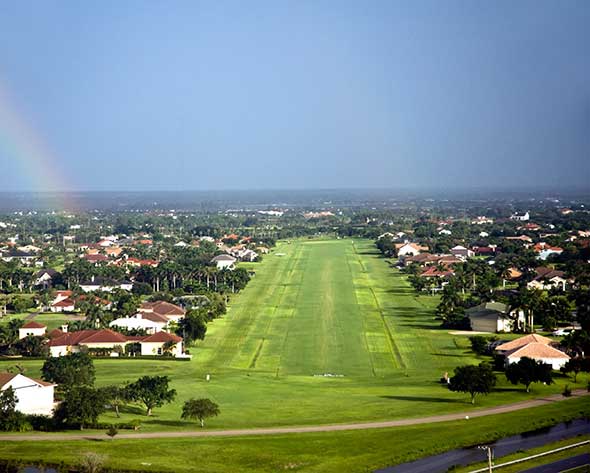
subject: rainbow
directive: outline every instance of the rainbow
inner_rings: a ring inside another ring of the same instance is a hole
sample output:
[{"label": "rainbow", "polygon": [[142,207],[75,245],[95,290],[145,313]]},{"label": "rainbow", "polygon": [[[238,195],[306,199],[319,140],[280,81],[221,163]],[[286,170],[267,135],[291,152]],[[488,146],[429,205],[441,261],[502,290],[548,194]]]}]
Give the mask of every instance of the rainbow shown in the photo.
[{"label": "rainbow", "polygon": [[59,167],[59,161],[35,129],[31,125],[31,120],[27,120],[25,114],[16,107],[15,101],[11,99],[6,86],[0,81],[0,161],[11,160],[18,162],[22,170],[22,174],[28,179],[31,192],[52,193],[46,197],[56,211],[65,211],[75,208],[68,196],[66,182],[68,182],[65,174]]}]

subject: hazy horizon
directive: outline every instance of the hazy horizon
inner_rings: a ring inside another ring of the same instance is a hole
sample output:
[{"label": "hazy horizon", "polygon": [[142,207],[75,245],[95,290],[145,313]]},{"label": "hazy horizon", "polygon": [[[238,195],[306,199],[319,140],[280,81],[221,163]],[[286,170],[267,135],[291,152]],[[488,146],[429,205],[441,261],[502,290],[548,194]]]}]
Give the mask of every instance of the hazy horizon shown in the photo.
[{"label": "hazy horizon", "polygon": [[362,189],[415,190],[589,189],[590,169],[590,63],[586,49],[590,41],[590,2],[555,3],[547,1],[495,2],[355,2],[174,2],[107,1],[94,4],[65,1],[48,3],[22,2],[0,5],[0,187],[5,192],[182,191]]}]

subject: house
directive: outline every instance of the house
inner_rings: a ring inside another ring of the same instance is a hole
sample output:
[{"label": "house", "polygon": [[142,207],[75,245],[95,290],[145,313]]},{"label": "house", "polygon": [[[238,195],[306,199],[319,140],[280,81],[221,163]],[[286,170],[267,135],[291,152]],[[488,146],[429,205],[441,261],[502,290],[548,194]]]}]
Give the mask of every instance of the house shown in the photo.
[{"label": "house", "polygon": [[505,361],[506,365],[516,363],[522,358],[526,357],[549,364],[556,370],[561,368],[570,358],[567,354],[550,345],[552,340],[536,334],[531,334],[500,345],[495,348],[497,352],[505,356]]},{"label": "house", "polygon": [[109,329],[100,330],[84,330],[73,332],[64,332],[58,331],[50,333],[52,337],[49,343],[50,352],[51,356],[63,356],[83,350],[93,350],[110,351],[110,356],[116,356],[124,352],[128,345],[139,345],[138,352],[144,355],[161,355],[169,353],[176,357],[183,356],[182,338],[162,331],[146,336],[127,336]]},{"label": "house", "polygon": [[517,311],[509,311],[508,305],[497,302],[487,302],[466,310],[466,315],[469,319],[472,330],[480,332],[510,332],[513,328],[515,321],[518,327],[525,322],[523,310]]},{"label": "house", "polygon": [[536,334],[530,334],[518,338],[508,342],[499,345],[494,349],[500,354],[506,354],[524,346],[530,343],[541,343],[549,345],[554,341],[543,336]]},{"label": "house", "polygon": [[85,292],[97,291],[98,290],[106,292],[112,292],[114,289],[119,288],[127,291],[131,291],[133,287],[133,283],[129,281],[116,281],[112,279],[108,278],[98,277],[92,276],[90,280],[82,282],[80,284],[81,289]]},{"label": "house", "polygon": [[56,271],[52,269],[48,268],[49,269],[43,269],[37,272],[35,276],[35,281],[34,285],[37,287],[41,287],[44,289],[46,289],[53,286],[54,282],[59,278],[60,278],[61,274]]},{"label": "house", "polygon": [[550,256],[555,254],[560,255],[563,251],[563,249],[559,247],[554,247],[544,242],[541,242],[534,245],[533,250],[538,254],[537,259],[546,260]]},{"label": "house", "polygon": [[452,248],[451,247],[450,253],[455,256],[463,258],[469,258],[474,256],[474,252],[471,250],[463,246],[459,245],[456,246]]},{"label": "house", "polygon": [[141,339],[140,342],[141,348],[141,356],[158,355],[163,355],[167,344],[172,345],[169,351],[174,357],[178,357],[183,354],[182,347],[182,343],[183,339],[177,335],[161,331]]},{"label": "house", "polygon": [[157,301],[155,302],[146,302],[142,303],[138,310],[143,315],[154,315],[167,322],[173,322],[177,323],[184,318],[186,311],[180,306],[164,301]]},{"label": "house", "polygon": [[123,249],[121,247],[117,246],[112,246],[104,249],[104,251],[107,256],[114,257],[118,257],[123,253]]},{"label": "house", "polygon": [[526,235],[522,235],[518,236],[511,236],[505,237],[506,240],[511,241],[519,241],[526,244],[527,243],[531,243],[533,242],[532,238]]},{"label": "house", "polygon": [[425,252],[429,250],[428,246],[424,246],[414,243],[407,242],[403,243],[399,243],[395,245],[396,252],[398,257],[410,255],[415,256],[421,253],[421,252]]},{"label": "house", "polygon": [[151,334],[164,330],[168,324],[168,320],[163,320],[156,316],[154,321],[154,317],[145,316],[141,313],[138,313],[131,317],[124,317],[116,319],[109,323],[109,327],[116,329],[119,328],[123,328],[129,330],[145,330],[146,333]]},{"label": "house", "polygon": [[490,218],[483,216],[477,216],[473,221],[472,219],[471,224],[477,225],[490,224],[491,224],[495,221],[491,218]]},{"label": "house", "polygon": [[54,408],[54,389],[55,385],[38,379],[26,377],[22,374],[6,373],[0,373],[0,392],[9,388],[14,390],[17,401],[15,406],[16,410],[24,414],[33,415],[40,415],[51,416]]},{"label": "house", "polygon": [[36,253],[29,252],[25,252],[15,249],[10,249],[9,251],[2,253],[2,259],[6,262],[17,261],[24,265],[28,265],[32,264],[37,257]]},{"label": "house", "polygon": [[565,291],[567,281],[565,277],[565,272],[546,267],[539,267],[535,269],[536,276],[526,285],[530,289],[548,290],[552,288],[557,288]]},{"label": "house", "polygon": [[75,302],[73,298],[68,297],[62,299],[54,300],[54,302],[50,305],[49,310],[54,313],[69,312],[73,312],[75,309]]},{"label": "house", "polygon": [[527,221],[531,218],[530,217],[528,210],[526,213],[522,214],[517,214],[519,213],[512,214],[510,218],[511,220],[520,221]]},{"label": "house", "polygon": [[30,335],[33,336],[45,336],[47,327],[44,325],[33,320],[31,320],[18,329],[19,335],[19,339],[23,339]]},{"label": "house", "polygon": [[90,263],[96,265],[109,261],[109,259],[106,255],[98,253],[94,253],[96,254],[86,254],[83,256],[83,260],[84,259]]},{"label": "house", "polygon": [[215,257],[210,261],[215,264],[218,270],[229,269],[233,269],[235,263],[237,259],[229,255],[223,254]]},{"label": "house", "polygon": [[418,277],[431,278],[448,278],[454,275],[453,271],[449,269],[440,269],[436,266],[430,266],[422,272]]},{"label": "house", "polygon": [[497,247],[492,245],[493,246],[474,246],[472,249],[474,254],[478,256],[494,256],[496,252]]}]

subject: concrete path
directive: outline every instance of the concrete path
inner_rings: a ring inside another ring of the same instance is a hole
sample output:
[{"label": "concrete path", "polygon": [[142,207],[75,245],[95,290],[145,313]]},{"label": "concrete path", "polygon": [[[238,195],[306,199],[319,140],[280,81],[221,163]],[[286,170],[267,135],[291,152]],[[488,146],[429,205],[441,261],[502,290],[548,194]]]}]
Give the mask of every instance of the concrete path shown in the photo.
[{"label": "concrete path", "polygon": [[[493,407],[457,413],[434,416],[386,421],[357,423],[308,426],[278,427],[243,429],[213,430],[181,431],[119,433],[115,439],[140,439],[163,438],[242,436],[255,436],[288,434],[375,429],[434,423],[457,420],[466,420],[466,415],[470,419],[480,417],[511,412],[534,407],[538,407],[566,399],[560,394],[555,394],[546,397]],[[85,440],[106,439],[106,433],[72,433],[0,434],[0,441]],[[590,395],[589,391],[580,389],[572,392],[572,398]]]}]

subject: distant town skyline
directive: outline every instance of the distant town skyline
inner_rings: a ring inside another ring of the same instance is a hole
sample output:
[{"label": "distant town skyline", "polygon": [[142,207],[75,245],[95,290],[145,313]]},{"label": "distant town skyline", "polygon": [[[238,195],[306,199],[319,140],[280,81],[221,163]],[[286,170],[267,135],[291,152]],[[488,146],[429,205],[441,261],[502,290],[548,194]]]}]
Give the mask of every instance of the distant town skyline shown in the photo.
[{"label": "distant town skyline", "polygon": [[582,1],[416,2],[228,2],[142,1],[83,3],[67,0],[43,3],[28,1],[0,5],[0,182],[2,191],[305,189],[370,188],[587,188],[590,175],[590,64],[587,51],[590,40],[590,3]]}]

